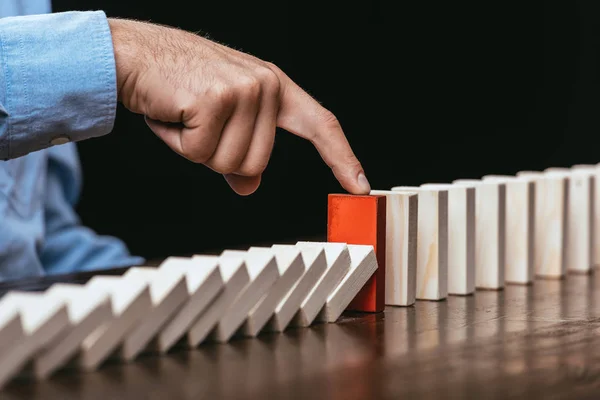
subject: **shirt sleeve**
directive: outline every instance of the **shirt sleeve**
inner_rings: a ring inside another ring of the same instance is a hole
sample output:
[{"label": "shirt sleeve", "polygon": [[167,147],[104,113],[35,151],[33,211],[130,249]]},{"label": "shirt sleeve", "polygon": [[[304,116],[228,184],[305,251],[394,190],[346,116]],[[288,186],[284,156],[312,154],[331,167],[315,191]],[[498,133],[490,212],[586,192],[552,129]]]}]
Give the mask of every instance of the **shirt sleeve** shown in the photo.
[{"label": "shirt sleeve", "polygon": [[105,13],[101,11],[82,11],[0,18],[0,160],[13,159],[55,145],[101,136],[113,130],[117,102],[115,62],[111,33]]}]

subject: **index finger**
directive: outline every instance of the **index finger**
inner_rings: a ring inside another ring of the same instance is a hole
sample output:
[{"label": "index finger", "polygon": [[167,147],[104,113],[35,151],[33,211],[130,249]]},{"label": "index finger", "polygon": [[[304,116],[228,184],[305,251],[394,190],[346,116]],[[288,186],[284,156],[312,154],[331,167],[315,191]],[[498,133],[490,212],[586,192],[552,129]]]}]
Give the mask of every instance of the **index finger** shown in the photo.
[{"label": "index finger", "polygon": [[322,106],[275,66],[274,71],[279,76],[281,89],[280,96],[280,107],[277,119],[277,126],[310,141],[314,145],[324,161],[332,170],[336,178],[345,190],[353,194],[368,194],[371,189],[361,164],[355,156],[339,122],[333,113]]}]

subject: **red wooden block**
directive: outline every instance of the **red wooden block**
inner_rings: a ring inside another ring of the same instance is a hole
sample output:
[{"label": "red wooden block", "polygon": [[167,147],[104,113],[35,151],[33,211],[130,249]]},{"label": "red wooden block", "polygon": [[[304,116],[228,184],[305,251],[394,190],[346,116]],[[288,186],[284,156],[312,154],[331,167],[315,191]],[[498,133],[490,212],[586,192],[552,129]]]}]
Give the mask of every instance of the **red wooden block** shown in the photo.
[{"label": "red wooden block", "polygon": [[384,310],[385,304],[385,257],[386,251],[385,247],[386,241],[386,196],[379,195],[328,194],[328,215],[327,238],[328,242],[343,242],[349,244],[373,245],[378,264],[377,270],[349,305],[348,310],[368,312],[379,312]]}]

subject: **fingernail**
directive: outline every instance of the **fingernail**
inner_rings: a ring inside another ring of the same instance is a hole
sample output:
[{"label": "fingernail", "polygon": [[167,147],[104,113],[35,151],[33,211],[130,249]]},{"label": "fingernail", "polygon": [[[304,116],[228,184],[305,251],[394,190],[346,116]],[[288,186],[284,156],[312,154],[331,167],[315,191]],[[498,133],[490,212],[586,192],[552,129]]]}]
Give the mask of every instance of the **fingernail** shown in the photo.
[{"label": "fingernail", "polygon": [[371,188],[369,183],[364,173],[362,171],[358,176],[358,183],[362,191],[367,194],[371,191]]}]

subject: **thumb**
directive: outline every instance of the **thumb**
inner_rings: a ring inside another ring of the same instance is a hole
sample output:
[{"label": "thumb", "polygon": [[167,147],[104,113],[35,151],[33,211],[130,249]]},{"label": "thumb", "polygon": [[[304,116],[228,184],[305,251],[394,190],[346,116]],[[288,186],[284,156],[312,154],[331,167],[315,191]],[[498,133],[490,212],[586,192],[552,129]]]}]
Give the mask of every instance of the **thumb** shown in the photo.
[{"label": "thumb", "polygon": [[361,164],[355,156],[338,120],[332,113],[323,107],[281,71],[276,68],[274,72],[280,77],[281,91],[280,107],[276,125],[291,133],[308,140],[314,145],[324,161],[332,170],[336,178],[345,190],[353,194],[369,194],[371,188]]},{"label": "thumb", "polygon": [[233,174],[225,174],[224,177],[230,186],[236,193],[240,195],[245,196],[249,195],[255,192],[258,188],[260,184],[261,180],[261,176],[245,176]]}]

